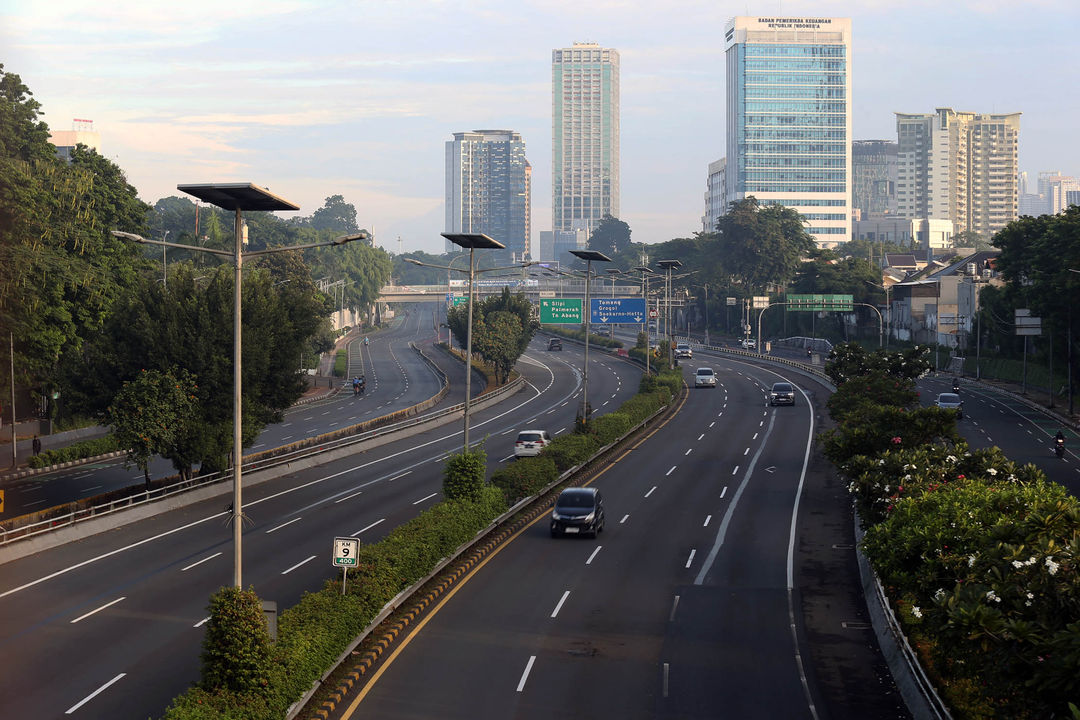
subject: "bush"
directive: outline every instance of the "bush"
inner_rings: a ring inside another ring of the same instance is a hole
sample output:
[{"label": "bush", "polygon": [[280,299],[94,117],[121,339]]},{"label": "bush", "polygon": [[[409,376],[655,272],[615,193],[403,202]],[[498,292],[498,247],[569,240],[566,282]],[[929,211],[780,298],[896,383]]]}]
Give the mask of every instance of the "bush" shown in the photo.
[{"label": "bush", "polygon": [[347,370],[347,353],[346,349],[339,349],[336,354],[333,369],[333,375],[336,377],[345,377]]},{"label": "bush", "polygon": [[592,455],[599,446],[596,440],[589,434],[572,433],[555,437],[551,443],[541,451],[540,457],[549,458],[554,462],[559,474],[584,462]]},{"label": "bush", "polygon": [[120,450],[113,435],[110,434],[102,437],[78,442],[62,448],[47,450],[36,456],[30,457],[27,462],[30,468],[40,468],[86,458],[94,457]]},{"label": "bush", "polygon": [[482,448],[450,455],[447,459],[444,466],[443,494],[447,500],[477,500],[481,490],[484,486],[486,471],[486,453]]},{"label": "bush", "polygon": [[616,411],[596,418],[589,425],[589,429],[596,439],[599,446],[606,446],[616,441],[630,430],[632,424],[628,415],[620,411]]},{"label": "bush", "polygon": [[508,506],[523,498],[532,496],[557,479],[559,474],[553,458],[537,456],[521,458],[496,470],[491,476],[491,484],[502,490],[505,501]]},{"label": "bush", "polygon": [[858,455],[876,455],[890,449],[911,448],[926,444],[955,443],[960,440],[956,430],[955,412],[934,407],[922,408],[911,411],[896,406],[880,406],[870,403],[863,403],[858,405],[857,412],[851,412],[837,428],[823,432],[819,437],[823,442],[825,456],[842,469],[847,461]]},{"label": "bush", "polygon": [[253,588],[246,591],[235,587],[223,587],[210,598],[209,618],[203,643],[202,660],[202,688],[211,692],[223,690],[241,694],[264,690],[269,686],[271,657],[269,634],[260,601]]}]

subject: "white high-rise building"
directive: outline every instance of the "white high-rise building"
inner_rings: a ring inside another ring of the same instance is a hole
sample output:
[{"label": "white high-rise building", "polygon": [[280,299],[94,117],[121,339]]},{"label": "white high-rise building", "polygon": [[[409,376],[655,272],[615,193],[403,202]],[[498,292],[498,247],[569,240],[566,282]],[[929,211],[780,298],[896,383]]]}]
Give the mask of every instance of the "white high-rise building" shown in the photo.
[{"label": "white high-rise building", "polygon": [[951,220],[956,232],[972,231],[987,239],[1018,216],[1018,142],[1020,113],[1002,114],[982,114],[955,111],[950,108],[938,108],[934,114],[912,114],[896,113],[898,138],[898,179],[897,186],[898,214],[903,217]]},{"label": "white high-rise building", "polygon": [[590,43],[574,43],[572,47],[552,50],[552,230],[558,232],[585,227],[591,232],[605,215],[619,216],[620,182],[619,178],[620,98],[619,84],[620,70],[618,51]]},{"label": "white high-rise building", "polygon": [[1080,191],[1080,179],[1064,175],[1057,171],[1051,172],[1040,172],[1038,178],[1039,194],[1045,198],[1046,214],[1059,214],[1069,206],[1068,193]]},{"label": "white high-rise building", "polygon": [[725,204],[727,196],[726,185],[726,157],[708,164],[707,190],[705,196],[705,213],[702,219],[702,231],[706,233],[716,232],[719,218],[726,213],[727,209]]},{"label": "white high-rise building", "polygon": [[799,211],[808,222],[807,229],[820,245],[830,247],[846,241],[851,237],[852,51],[850,18],[798,18],[734,17],[725,27],[727,140],[727,204],[753,195],[762,205],[783,205]]}]

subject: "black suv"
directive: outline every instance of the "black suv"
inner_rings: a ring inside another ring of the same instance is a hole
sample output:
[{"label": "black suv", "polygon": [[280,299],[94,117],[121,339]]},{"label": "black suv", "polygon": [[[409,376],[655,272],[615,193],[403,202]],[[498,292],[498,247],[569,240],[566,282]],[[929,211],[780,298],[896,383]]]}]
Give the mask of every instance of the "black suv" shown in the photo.
[{"label": "black suv", "polygon": [[784,405],[795,405],[795,389],[790,383],[782,382],[774,383],[769,394],[769,406]]},{"label": "black suv", "polygon": [[557,338],[550,338],[548,344],[548,350],[550,351],[557,350],[561,351],[563,349],[561,339]]},{"label": "black suv", "polygon": [[550,529],[552,537],[570,534],[588,535],[594,538],[603,530],[605,518],[602,498],[598,488],[565,488],[556,499],[552,512]]}]

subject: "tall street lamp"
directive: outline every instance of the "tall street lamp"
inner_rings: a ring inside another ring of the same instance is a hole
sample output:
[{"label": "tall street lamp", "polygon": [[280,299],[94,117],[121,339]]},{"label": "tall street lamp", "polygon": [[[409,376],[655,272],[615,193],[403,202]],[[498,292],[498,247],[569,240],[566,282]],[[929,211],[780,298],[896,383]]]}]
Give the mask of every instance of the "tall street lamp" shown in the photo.
[{"label": "tall street lamp", "polygon": [[657,274],[649,267],[644,265],[633,268],[641,273],[642,283],[642,295],[645,300],[646,306],[646,317],[643,326],[643,331],[646,337],[646,346],[645,350],[646,364],[646,375],[650,375],[650,364],[651,344],[648,326],[649,319],[648,314],[648,290],[649,276]]},{"label": "tall street lamp", "polygon": [[178,189],[224,209],[234,211],[234,250],[230,251],[146,239],[131,233],[112,231],[112,235],[141,243],[182,248],[197,252],[204,252],[234,258],[234,307],[233,440],[233,496],[232,517],[234,549],[234,586],[242,589],[242,432],[241,378],[242,374],[241,353],[241,324],[242,263],[244,258],[280,252],[339,245],[370,237],[366,231],[337,238],[333,241],[242,252],[242,211],[299,210],[297,206],[251,183],[177,185]]},{"label": "tall street lamp", "polygon": [[667,347],[669,358],[669,370],[674,368],[674,353],[671,346],[673,341],[670,324],[671,292],[671,270],[683,266],[680,260],[664,260],[658,261],[658,265],[666,271],[665,296],[665,332],[667,336]]},{"label": "tall street lamp", "polygon": [[583,312],[585,316],[585,344],[583,378],[583,399],[581,416],[585,425],[590,421],[591,409],[588,403],[588,369],[590,322],[591,318],[590,305],[590,295],[591,265],[592,261],[603,262],[611,262],[611,258],[598,251],[590,250],[570,250],[571,253],[581,259],[586,260],[585,296]]},{"label": "tall street lamp", "polygon": [[885,294],[887,307],[886,312],[886,335],[885,346],[888,347],[888,339],[891,334],[891,304],[889,299],[889,295],[892,289],[892,286],[874,283],[868,280],[864,280],[867,284],[883,290]]}]

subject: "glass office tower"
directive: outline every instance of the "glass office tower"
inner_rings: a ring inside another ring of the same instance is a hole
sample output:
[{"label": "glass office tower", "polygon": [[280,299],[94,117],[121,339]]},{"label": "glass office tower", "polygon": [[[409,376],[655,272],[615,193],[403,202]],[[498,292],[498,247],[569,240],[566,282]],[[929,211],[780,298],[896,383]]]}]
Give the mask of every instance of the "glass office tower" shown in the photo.
[{"label": "glass office tower", "polygon": [[734,17],[725,27],[728,203],[753,195],[763,205],[776,204],[794,208],[807,219],[807,231],[823,246],[830,247],[851,239],[851,22],[849,18],[778,18]]},{"label": "glass office tower", "polygon": [[617,50],[590,43],[574,43],[572,47],[552,51],[552,231],[593,230],[605,215],[619,217],[619,55]]}]

